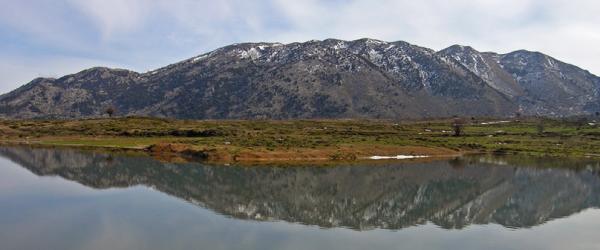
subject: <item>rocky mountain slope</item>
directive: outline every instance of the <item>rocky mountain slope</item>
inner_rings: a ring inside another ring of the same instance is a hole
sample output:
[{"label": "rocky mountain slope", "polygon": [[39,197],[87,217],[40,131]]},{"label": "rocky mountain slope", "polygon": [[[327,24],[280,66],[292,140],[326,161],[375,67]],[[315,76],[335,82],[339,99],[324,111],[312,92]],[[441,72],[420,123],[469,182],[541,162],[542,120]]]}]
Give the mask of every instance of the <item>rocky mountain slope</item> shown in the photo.
[{"label": "rocky mountain slope", "polygon": [[[198,163],[177,164],[161,162],[148,157],[123,157],[102,153],[84,152],[71,149],[50,149],[19,147],[0,148],[0,155],[19,164],[40,176],[59,176],[95,188],[129,187],[139,185],[147,186],[194,204],[234,218],[264,221],[278,220],[330,228],[335,227],[345,227],[358,230],[383,229],[399,229],[431,222],[445,228],[463,228],[473,224],[497,224],[512,228],[533,227],[555,219],[572,215],[584,210],[600,207],[600,180],[598,162],[591,161],[544,162],[537,159],[520,159],[520,163],[511,163],[512,160],[489,158],[485,156],[427,163],[391,163],[387,165],[320,168],[316,167],[264,167],[256,168],[211,166]],[[580,170],[561,169],[561,165]],[[543,165],[547,168],[536,168],[534,163]]]},{"label": "rocky mountain slope", "polygon": [[248,43],[232,45],[143,74],[120,69],[94,68],[59,78],[39,78],[7,94],[0,96],[0,116],[7,118],[77,118],[102,116],[107,107],[114,107],[119,115],[134,115],[200,119],[257,119],[320,118],[411,118],[444,117],[455,115],[472,116],[510,116],[518,112],[531,115],[564,116],[597,112],[600,108],[600,79],[586,71],[536,52],[519,51],[503,55],[492,53],[481,53],[469,47],[454,46],[438,52],[403,42],[386,42],[370,39],[347,41],[328,39],[329,40],[287,44],[271,43]]},{"label": "rocky mountain slope", "polygon": [[565,116],[600,111],[600,78],[584,70],[557,60],[541,53],[522,50],[509,53],[503,55],[489,52],[481,53],[470,47],[462,46],[453,46],[438,52],[440,55],[454,59],[458,61],[485,81],[488,85],[509,97],[518,105],[520,110],[527,114],[539,114],[553,116]]}]

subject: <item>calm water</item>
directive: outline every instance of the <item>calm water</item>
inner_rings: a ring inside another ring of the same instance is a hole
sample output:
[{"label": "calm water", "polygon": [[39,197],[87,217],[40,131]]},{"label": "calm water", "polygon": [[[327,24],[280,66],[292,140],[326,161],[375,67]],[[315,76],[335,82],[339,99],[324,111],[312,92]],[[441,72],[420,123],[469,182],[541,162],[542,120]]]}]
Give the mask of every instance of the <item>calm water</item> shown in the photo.
[{"label": "calm water", "polygon": [[428,163],[395,162],[366,166],[319,168],[303,167],[299,168],[210,166],[197,163],[178,164],[160,162],[146,157],[129,157],[73,150],[35,149],[23,147],[0,148],[0,249],[303,249],[600,249],[600,164],[592,161],[537,159],[517,157],[496,158],[481,156]]}]

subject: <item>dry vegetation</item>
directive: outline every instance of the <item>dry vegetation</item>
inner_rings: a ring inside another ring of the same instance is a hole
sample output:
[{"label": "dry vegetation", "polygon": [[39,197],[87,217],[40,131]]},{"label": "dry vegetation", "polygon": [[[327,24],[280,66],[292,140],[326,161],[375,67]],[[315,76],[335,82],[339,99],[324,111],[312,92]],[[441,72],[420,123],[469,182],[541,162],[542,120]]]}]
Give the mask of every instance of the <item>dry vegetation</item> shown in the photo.
[{"label": "dry vegetation", "polygon": [[[513,120],[505,122],[471,119],[465,120],[461,136],[453,136],[453,120],[443,120],[412,122],[377,121],[369,120],[310,120],[276,121],[199,121],[131,117],[127,118],[74,120],[0,120],[1,141],[8,144],[22,143],[42,145],[96,147],[142,150],[168,158],[173,155],[228,161],[301,160],[355,160],[374,155],[414,155],[451,156],[464,153],[479,152],[505,154],[519,153],[523,154],[579,157],[600,157],[600,128],[592,121],[573,120],[569,121],[529,119]],[[540,132],[540,122],[544,128]]]}]

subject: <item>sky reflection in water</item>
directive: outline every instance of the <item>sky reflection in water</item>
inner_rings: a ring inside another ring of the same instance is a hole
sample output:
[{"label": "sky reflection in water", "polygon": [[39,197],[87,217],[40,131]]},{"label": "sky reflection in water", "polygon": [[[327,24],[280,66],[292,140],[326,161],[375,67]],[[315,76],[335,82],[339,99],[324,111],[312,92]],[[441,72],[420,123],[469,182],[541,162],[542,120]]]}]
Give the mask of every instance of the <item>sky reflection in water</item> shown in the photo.
[{"label": "sky reflection in water", "polygon": [[[596,209],[600,203],[600,181],[597,162],[578,160],[555,160],[514,157],[495,158],[484,156],[427,163],[396,162],[373,166],[318,168],[255,168],[210,166],[196,163],[180,164],[164,163],[143,157],[129,157],[65,149],[34,149],[23,147],[0,148],[0,249],[596,249],[600,248],[600,211]],[[572,170],[555,166],[569,166]]]}]

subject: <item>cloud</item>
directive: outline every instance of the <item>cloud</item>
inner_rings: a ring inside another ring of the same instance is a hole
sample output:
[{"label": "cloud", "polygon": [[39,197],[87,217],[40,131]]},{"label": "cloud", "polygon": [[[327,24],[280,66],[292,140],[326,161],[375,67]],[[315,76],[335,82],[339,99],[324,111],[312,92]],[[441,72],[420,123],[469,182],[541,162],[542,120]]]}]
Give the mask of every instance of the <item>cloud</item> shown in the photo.
[{"label": "cloud", "polygon": [[136,0],[129,0],[125,1],[117,0],[88,0],[84,1],[76,0],[69,0],[68,2],[85,16],[92,20],[102,35],[102,38],[107,39],[111,37],[115,33],[125,33],[138,28],[145,22],[145,18],[149,15],[152,10],[152,7],[144,3],[148,1]]},{"label": "cloud", "polygon": [[[251,41],[291,42],[330,38],[353,39],[368,37],[391,41],[402,40],[438,50],[453,44],[471,45],[479,50],[505,52],[520,49],[540,51],[600,74],[600,61],[596,60],[600,54],[600,14],[600,2],[583,0],[426,0],[420,1],[398,0],[258,0],[254,1],[234,0],[211,1],[207,0],[90,0],[86,1],[70,0],[3,0],[3,7],[0,11],[0,64],[8,65],[15,58],[32,62],[36,58],[71,58],[75,61],[114,62],[138,71],[144,71],[180,60],[233,43]],[[16,87],[10,78],[5,76],[0,82],[2,89]],[[29,76],[34,77],[37,70],[31,70]],[[24,63],[22,73],[28,72]],[[82,62],[81,67],[89,65]]]}]

